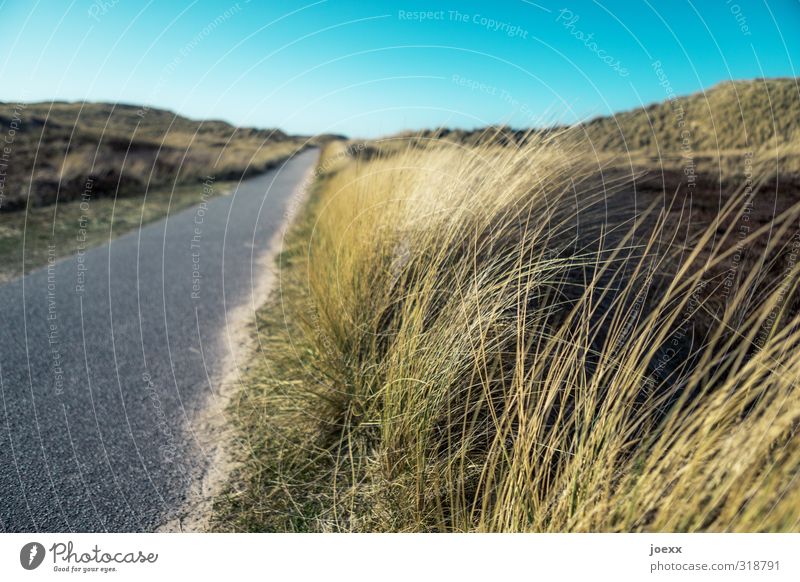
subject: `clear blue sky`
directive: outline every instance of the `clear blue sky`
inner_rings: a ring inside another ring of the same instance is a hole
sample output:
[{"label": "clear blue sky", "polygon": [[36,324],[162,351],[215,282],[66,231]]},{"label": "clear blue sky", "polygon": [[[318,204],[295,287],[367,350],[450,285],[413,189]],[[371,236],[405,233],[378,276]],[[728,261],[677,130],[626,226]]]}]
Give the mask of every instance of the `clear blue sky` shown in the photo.
[{"label": "clear blue sky", "polygon": [[[146,103],[197,118],[221,118],[240,125],[281,128],[294,133],[338,132],[361,137],[439,125],[470,127],[503,122],[520,127],[555,120],[567,122],[636,107],[668,97],[652,66],[657,60],[676,94],[693,93],[728,79],[795,76],[800,65],[800,0],[735,0],[551,1],[498,0],[479,2],[377,2],[341,0],[259,1],[38,0],[0,0],[0,101],[77,100]],[[413,12],[437,11],[420,21]]]}]

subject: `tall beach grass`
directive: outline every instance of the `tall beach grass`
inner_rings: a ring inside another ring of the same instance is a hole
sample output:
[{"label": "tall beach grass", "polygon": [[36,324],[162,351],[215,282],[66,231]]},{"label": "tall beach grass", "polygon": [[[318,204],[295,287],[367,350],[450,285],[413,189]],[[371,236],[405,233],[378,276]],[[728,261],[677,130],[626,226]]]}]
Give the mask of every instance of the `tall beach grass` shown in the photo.
[{"label": "tall beach grass", "polygon": [[235,407],[242,433],[238,479],[217,505],[220,529],[375,531],[795,531],[800,523],[800,449],[797,432],[800,415],[800,329],[797,311],[800,203],[787,206],[767,224],[753,222],[750,209],[760,193],[757,182],[728,191],[713,221],[694,223],[686,193],[637,194],[634,176],[609,178],[596,158],[554,135],[513,147],[432,143],[428,147],[394,148],[392,155],[359,162],[335,144],[327,150],[307,213],[290,234],[281,261],[281,292],[261,315],[259,356]]}]

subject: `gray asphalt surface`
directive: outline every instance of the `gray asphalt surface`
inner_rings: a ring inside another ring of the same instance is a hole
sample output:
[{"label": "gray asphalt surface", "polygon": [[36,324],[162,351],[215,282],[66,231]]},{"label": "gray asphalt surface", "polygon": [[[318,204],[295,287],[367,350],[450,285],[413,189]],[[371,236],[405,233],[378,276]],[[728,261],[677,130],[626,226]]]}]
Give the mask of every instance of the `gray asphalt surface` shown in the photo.
[{"label": "gray asphalt surface", "polygon": [[192,436],[190,421],[210,403],[229,351],[226,335],[226,316],[233,308],[251,304],[257,259],[282,224],[291,196],[319,154],[313,149],[299,154],[283,167],[241,183],[234,195],[213,198],[201,207],[202,186],[197,188],[199,205],[89,251],[0,286],[0,509],[0,531],[151,531],[173,516],[207,463]]}]

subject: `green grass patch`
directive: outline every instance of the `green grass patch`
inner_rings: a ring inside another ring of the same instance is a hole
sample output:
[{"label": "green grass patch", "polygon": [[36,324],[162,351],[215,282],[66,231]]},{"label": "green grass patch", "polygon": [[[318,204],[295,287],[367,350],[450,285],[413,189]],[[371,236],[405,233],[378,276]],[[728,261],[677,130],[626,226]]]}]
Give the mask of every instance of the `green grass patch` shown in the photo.
[{"label": "green grass patch", "polygon": [[[80,249],[87,249],[107,243],[113,238],[137,229],[142,225],[179,212],[200,202],[203,195],[203,184],[181,186],[174,189],[161,188],[150,191],[146,197],[104,198],[94,199],[84,203],[73,201],[51,206],[32,208],[26,211],[2,213],[0,227],[0,281],[8,280],[47,264],[51,248],[57,258],[73,255]],[[221,182],[214,185],[214,196],[232,192],[237,182]]]}]

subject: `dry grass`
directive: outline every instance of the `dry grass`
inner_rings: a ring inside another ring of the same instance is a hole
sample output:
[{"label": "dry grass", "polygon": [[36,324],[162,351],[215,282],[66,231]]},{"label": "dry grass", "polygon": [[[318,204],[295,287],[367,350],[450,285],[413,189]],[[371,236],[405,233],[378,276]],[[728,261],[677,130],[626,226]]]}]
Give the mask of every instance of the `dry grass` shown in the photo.
[{"label": "dry grass", "polygon": [[260,316],[260,355],[234,412],[241,425],[241,468],[226,495],[217,502],[217,528],[231,530],[420,531],[795,531],[800,523],[800,440],[800,330],[797,305],[800,204],[795,196],[768,220],[754,219],[750,209],[764,192],[743,187],[727,191],[712,220],[697,224],[688,217],[685,192],[661,191],[633,209],[630,178],[605,176],[595,160],[551,137],[528,139],[521,147],[474,146],[414,147],[363,163],[328,148],[322,177],[306,217],[294,228],[281,259],[281,296]]}]

